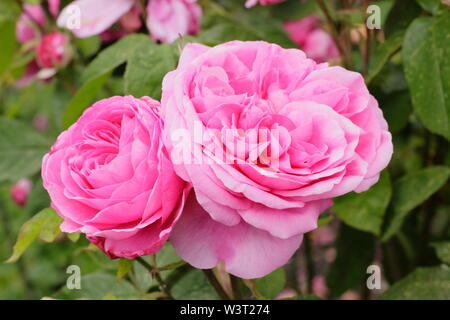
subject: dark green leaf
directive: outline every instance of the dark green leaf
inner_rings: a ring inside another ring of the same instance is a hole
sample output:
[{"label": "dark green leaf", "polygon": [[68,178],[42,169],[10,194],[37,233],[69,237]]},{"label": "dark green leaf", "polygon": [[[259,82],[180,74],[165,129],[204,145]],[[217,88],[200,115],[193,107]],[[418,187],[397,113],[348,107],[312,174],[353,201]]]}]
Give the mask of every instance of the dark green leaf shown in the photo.
[{"label": "dark green leaf", "polygon": [[410,0],[395,0],[394,5],[390,11],[386,20],[384,29],[386,34],[388,38],[395,33],[400,30],[405,30],[408,26],[416,17],[420,15],[421,11],[421,7],[414,1]]},{"label": "dark green leaf", "polygon": [[396,133],[404,129],[407,124],[408,124],[410,115],[412,110],[410,94],[409,91],[404,91],[400,91],[394,92],[386,96],[379,99],[380,105],[383,111],[384,116],[388,123],[390,132]]},{"label": "dark green leaf", "polygon": [[394,183],[393,190],[392,200],[388,210],[387,220],[385,226],[382,238],[383,242],[391,238],[401,227],[405,218],[409,212],[429,198],[434,193],[440,189],[446,182],[450,175],[450,169],[443,166],[435,166],[433,167],[429,167],[420,171],[403,177]]},{"label": "dark green leaf", "polygon": [[190,271],[173,286],[172,290],[172,294],[175,299],[190,300],[208,300],[219,299],[217,294],[202,271],[197,269],[195,269]]},{"label": "dark green leaf", "polygon": [[0,22],[0,42],[1,46],[0,55],[0,78],[7,69],[8,69],[13,59],[15,50],[17,45],[15,34],[16,24],[12,21],[10,22]]},{"label": "dark green leaf", "polygon": [[340,231],[336,246],[337,252],[337,257],[331,266],[326,279],[332,297],[338,297],[348,290],[366,285],[366,280],[367,276],[366,271],[368,266],[372,264],[374,256],[374,239],[369,233],[361,232],[341,224]]},{"label": "dark green leaf", "polygon": [[176,68],[176,62],[174,54],[174,50],[172,46],[166,44],[158,45],[150,41],[147,41],[141,45],[137,51],[129,58],[124,76],[125,93],[133,95],[137,97],[146,96],[150,96],[156,99],[159,99],[161,95],[161,86],[163,78],[167,72],[168,72]]},{"label": "dark green leaf", "polygon": [[41,166],[41,161],[44,154],[49,151],[50,141],[45,137],[27,125],[19,121],[5,118],[0,118],[0,181],[6,180],[15,181],[21,178],[29,176],[38,172]]},{"label": "dark green leaf", "polygon": [[147,35],[139,34],[133,34],[119,40],[119,41],[105,49],[91,62],[82,75],[82,83],[105,74],[111,71],[120,65],[126,62],[129,57],[136,52],[137,48],[143,43],[151,41]]},{"label": "dark green leaf", "polygon": [[413,106],[416,113],[425,126],[432,132],[443,136],[450,140],[450,11],[446,10],[441,14],[435,17],[422,17],[415,20],[408,29],[404,40],[403,51],[405,74],[411,91]]},{"label": "dark green leaf", "polygon": [[376,235],[380,234],[385,212],[390,200],[392,191],[389,173],[385,170],[381,176],[380,180],[377,184],[367,191],[361,194],[351,193],[335,199],[335,203],[333,210],[339,218],[340,218],[348,225],[359,230],[370,232]]},{"label": "dark green leaf", "polygon": [[403,279],[396,283],[380,296],[380,299],[387,300],[450,300],[450,267],[446,265],[442,265],[437,267],[419,268],[417,269]]},{"label": "dark green leaf", "polygon": [[76,43],[84,57],[89,57],[96,53],[99,49],[101,45],[101,41],[100,36],[90,36],[92,37],[84,38],[76,38]]}]

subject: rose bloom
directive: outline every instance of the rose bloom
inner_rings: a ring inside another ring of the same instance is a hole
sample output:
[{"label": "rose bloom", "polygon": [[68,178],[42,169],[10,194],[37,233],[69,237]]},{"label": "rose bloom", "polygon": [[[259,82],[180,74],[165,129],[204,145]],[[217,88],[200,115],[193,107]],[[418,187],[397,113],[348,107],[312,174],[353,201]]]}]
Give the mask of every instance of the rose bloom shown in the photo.
[{"label": "rose bloom", "polygon": [[174,172],[169,157],[160,139],[162,123],[159,114],[159,103],[147,97],[137,99],[131,96],[121,97],[117,96],[99,101],[85,111],[76,123],[60,135],[48,154],[44,158],[42,166],[43,183],[52,200],[52,206],[64,220],[60,229],[65,232],[84,232],[90,241],[98,246],[111,258],[123,257],[129,259],[144,255],[153,254],[163,246],[180,214],[189,188]]},{"label": "rose bloom", "polygon": [[319,215],[333,204],[331,198],[353,191],[362,192],[378,181],[380,171],[387,166],[392,154],[391,135],[376,100],[369,92],[361,75],[339,67],[330,67],[307,58],[303,51],[296,49],[285,49],[271,43],[231,41],[212,48],[198,44],[189,44],[184,48],[177,69],[167,74],[163,81],[162,116],[165,122],[164,139],[169,150],[177,173],[193,185],[195,192],[188,200],[186,211],[175,226],[171,239],[177,254],[197,268],[212,268],[222,260],[228,272],[244,278],[255,278],[263,276],[286,263],[300,245],[303,234],[316,228]]},{"label": "rose bloom", "polygon": [[258,3],[264,6],[267,5],[279,3],[284,1],[286,0],[247,0],[245,4],[245,7],[249,8],[252,7]]},{"label": "rose bloom", "polygon": [[318,16],[309,16],[297,21],[289,21],[284,24],[285,28],[293,42],[297,44],[307,55],[309,57],[319,62],[325,62],[332,58],[336,58],[339,57],[339,52],[333,38],[327,32],[320,28],[321,20]]}]

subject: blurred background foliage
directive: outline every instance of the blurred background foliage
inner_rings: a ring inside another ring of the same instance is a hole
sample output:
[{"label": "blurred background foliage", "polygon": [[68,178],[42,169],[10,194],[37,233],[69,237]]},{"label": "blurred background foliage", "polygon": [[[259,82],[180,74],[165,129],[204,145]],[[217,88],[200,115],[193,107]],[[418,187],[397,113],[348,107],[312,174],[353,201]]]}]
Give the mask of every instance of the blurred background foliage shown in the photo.
[{"label": "blurred background foliage", "polygon": [[[160,97],[161,81],[165,73],[175,68],[180,50],[186,42],[199,42],[212,45],[235,39],[271,41],[286,47],[296,47],[283,28],[283,22],[316,14],[327,20],[319,3],[325,3],[336,31],[335,40],[342,44],[341,60],[332,62],[363,73],[370,91],[378,100],[393,134],[394,158],[377,185],[363,194],[349,194],[336,199],[334,207],[321,217],[321,228],[307,235],[302,247],[289,264],[264,278],[240,284],[244,297],[307,299],[329,298],[336,299],[450,299],[450,187],[447,182],[450,174],[450,11],[442,0],[314,1],[289,0],[272,6],[257,6],[245,10],[242,0],[199,0],[204,11],[199,35],[183,37],[171,44],[160,44],[151,40],[144,30],[112,42],[102,42],[99,36],[82,39],[71,38],[72,62],[44,81],[37,79],[25,86],[16,86],[29,62],[35,58],[35,52],[16,40],[15,27],[22,10],[22,2],[37,4],[39,0],[1,0],[0,7],[0,261],[9,263],[0,263],[0,299],[39,299],[43,297],[90,299],[215,299],[219,297],[208,282],[209,275],[184,264],[168,244],[156,257],[145,257],[143,261],[110,260],[82,236],[61,234],[57,227],[60,221],[49,207],[49,198],[42,186],[39,172],[41,160],[59,133],[75,121],[85,108],[94,101],[108,96],[128,94]],[[382,29],[367,32],[365,6],[376,3],[381,9]],[[24,177],[31,180],[32,188],[24,204],[19,205],[11,195],[13,186]],[[368,290],[366,284],[368,265],[380,265],[382,277],[382,290]],[[82,271],[81,290],[69,290],[66,286],[68,265],[78,265]],[[227,291],[235,281],[219,268],[215,272]],[[48,30],[56,29],[55,22],[51,21]],[[324,25],[327,31],[332,32],[331,25]]]}]

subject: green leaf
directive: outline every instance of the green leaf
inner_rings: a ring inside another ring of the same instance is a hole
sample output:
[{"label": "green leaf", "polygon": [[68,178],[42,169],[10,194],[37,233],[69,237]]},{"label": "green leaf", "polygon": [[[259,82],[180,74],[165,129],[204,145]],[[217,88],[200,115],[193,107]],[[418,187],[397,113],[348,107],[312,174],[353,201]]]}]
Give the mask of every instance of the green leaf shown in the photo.
[{"label": "green leaf", "polygon": [[70,290],[65,286],[53,296],[58,299],[93,299],[97,300],[102,299],[135,299],[140,296],[136,289],[129,282],[124,279],[119,282],[113,275],[105,273],[93,273],[81,276],[81,289],[76,289]]},{"label": "green leaf", "polygon": [[0,2],[0,22],[9,21],[13,21],[13,22],[17,20],[19,15],[20,15],[21,11],[20,7],[17,1],[13,0],[3,0],[1,1]]},{"label": "green leaf", "polygon": [[88,66],[85,70],[82,76],[82,82],[85,82],[105,74],[111,71],[120,65],[126,62],[129,57],[136,52],[137,49],[142,43],[151,42],[148,35],[138,34],[133,34],[121,39],[101,52],[99,54]]},{"label": "green leaf", "polygon": [[423,268],[419,268],[401,280],[396,283],[380,296],[380,299],[385,300],[450,300],[450,267],[446,265],[442,265],[440,266]]},{"label": "green leaf", "polygon": [[433,14],[435,14],[437,13],[439,9],[441,4],[441,0],[416,0],[421,7],[425,10]]},{"label": "green leaf", "polygon": [[0,117],[0,181],[8,180],[15,181],[21,178],[32,175],[39,171],[41,165],[41,161],[44,154],[49,151],[50,141],[45,137],[24,123],[16,120]]},{"label": "green leaf", "polygon": [[239,10],[230,12],[223,10],[223,8],[216,8],[215,4],[209,13],[208,11],[202,19],[202,30],[198,37],[202,42],[214,45],[233,40],[264,40],[270,42],[275,43],[287,48],[293,48],[297,46],[290,40],[282,25],[279,21],[272,18],[268,15],[262,15],[250,10]]},{"label": "green leaf", "polygon": [[384,216],[390,200],[392,191],[390,177],[388,172],[384,171],[381,176],[379,182],[367,191],[359,194],[355,193],[350,193],[334,200],[335,204],[333,210],[339,218],[340,218],[348,225],[359,230],[370,232],[376,235],[380,234]]},{"label": "green leaf", "polygon": [[284,288],[286,284],[286,274],[284,268],[279,268],[274,271],[265,277],[259,278],[255,280],[257,290],[261,293],[260,294],[266,298],[271,299],[275,298]]},{"label": "green leaf", "polygon": [[409,212],[429,198],[434,193],[440,189],[446,182],[450,175],[450,169],[443,166],[433,166],[405,176],[394,183],[393,190],[392,200],[388,210],[387,219],[382,237],[382,241],[386,241],[392,237],[401,227],[405,218]]},{"label": "green leaf", "polygon": [[172,46],[165,44],[158,45],[150,41],[147,41],[141,45],[137,51],[129,58],[124,76],[124,81],[125,93],[133,95],[137,97],[146,96],[150,96],[155,99],[159,99],[161,95],[161,86],[163,78],[167,72],[173,70],[176,66],[176,60],[174,54],[174,50]]},{"label": "green leaf", "polygon": [[420,6],[414,1],[410,0],[395,0],[393,6],[389,12],[388,16],[386,19],[384,31],[388,38],[395,33],[400,30],[405,30],[414,19],[421,14],[422,11]]},{"label": "green leaf", "polygon": [[77,45],[84,57],[89,57],[95,54],[99,49],[101,45],[101,41],[100,36],[90,36],[92,37],[84,38],[76,38],[75,40]]},{"label": "green leaf", "polygon": [[379,100],[384,116],[388,123],[390,132],[395,133],[399,132],[405,128],[409,121],[409,118],[412,110],[410,93],[406,89],[401,91],[397,91],[380,98]]},{"label": "green leaf", "polygon": [[108,72],[97,77],[92,78],[88,81],[82,86],[71,100],[66,108],[64,112],[63,119],[63,126],[65,130],[78,119],[86,108],[90,105],[101,89],[111,74],[112,73]]},{"label": "green leaf", "polygon": [[24,224],[21,228],[15,245],[14,246],[12,256],[5,263],[12,263],[18,260],[25,251],[31,244],[38,237],[44,241],[49,242],[53,242],[60,232],[59,225],[61,224],[62,220],[53,209],[48,208],[39,212]]},{"label": "green leaf", "polygon": [[219,299],[217,294],[211,285],[202,271],[198,269],[194,269],[189,271],[186,275],[176,282],[171,291],[174,298],[178,300],[214,300]]},{"label": "green leaf", "polygon": [[414,109],[422,123],[432,132],[443,136],[450,140],[450,11],[446,10],[439,15],[434,17],[422,17],[415,20],[408,29],[404,39],[403,50],[403,54],[405,74],[411,91],[412,101]]},{"label": "green leaf", "polygon": [[119,280],[123,278],[133,267],[133,260],[125,259],[126,258],[122,258],[119,260],[119,264],[117,272],[117,279]]},{"label": "green leaf", "polygon": [[348,290],[366,285],[366,280],[367,276],[366,271],[368,266],[372,264],[374,256],[374,241],[373,236],[368,233],[363,232],[350,228],[345,225],[341,225],[338,239],[336,244],[337,256],[335,260],[331,266],[326,278],[330,293],[333,298],[338,297]]},{"label": "green leaf", "polygon": [[0,33],[0,41],[1,45],[0,56],[0,78],[5,71],[9,68],[14,56],[15,50],[17,46],[17,40],[16,42],[15,31],[16,25],[13,21],[11,22],[0,22],[0,30],[2,30]]},{"label": "green leaf", "polygon": [[447,264],[450,264],[450,241],[446,241],[444,242],[437,242],[430,244],[433,246],[436,251],[437,256],[438,256],[441,261]]},{"label": "green leaf", "polygon": [[404,36],[404,31],[399,31],[388,38],[384,43],[379,46],[374,54],[373,58],[371,62],[368,74],[366,78],[366,83],[369,84],[382,69],[383,67],[389,60],[395,52],[399,50],[403,42]]}]

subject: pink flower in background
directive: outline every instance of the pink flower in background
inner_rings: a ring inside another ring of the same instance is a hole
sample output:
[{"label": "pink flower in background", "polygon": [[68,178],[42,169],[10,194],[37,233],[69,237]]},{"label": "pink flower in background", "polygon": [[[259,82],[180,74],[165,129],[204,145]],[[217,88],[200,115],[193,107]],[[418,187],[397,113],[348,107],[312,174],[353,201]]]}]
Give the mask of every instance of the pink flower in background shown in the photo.
[{"label": "pink flower in background", "polygon": [[46,21],[45,13],[40,5],[23,4],[23,12],[19,18],[16,24],[16,36],[17,40],[21,43],[25,43],[29,41],[34,40],[39,37],[39,27],[43,27],[45,25]]},{"label": "pink flower in background", "polygon": [[37,57],[37,61],[40,67],[45,68],[57,68],[66,66],[70,60],[72,56],[72,52],[69,43],[70,38],[66,35],[58,32],[53,32],[55,33],[48,34],[43,37],[40,42],[36,48]]},{"label": "pink flower in background", "polygon": [[309,16],[297,21],[286,22],[285,27],[291,39],[306,53],[308,57],[320,62],[325,62],[332,58],[336,58],[339,57],[339,52],[331,36],[326,32],[320,28],[321,20],[318,16]]},{"label": "pink flower in background", "polygon": [[[63,9],[58,19],[58,26],[64,28],[69,28],[78,37],[83,38],[103,33],[115,23],[120,20],[120,24],[126,32],[133,32],[137,30],[141,27],[140,12],[136,4],[137,0],[75,0]],[[147,5],[147,19],[146,24],[153,39],[165,42],[171,42],[184,35],[197,33],[199,28],[199,21],[202,11],[196,0],[150,0]],[[70,23],[74,13],[73,9],[75,5],[80,14],[80,27],[71,29]]]},{"label": "pink flower in background", "polygon": [[199,22],[202,12],[201,7],[197,4],[197,0],[151,0],[148,5],[147,10],[147,26],[153,39],[169,43],[184,35],[192,35],[197,33],[199,29]]},{"label": "pink flower in background", "polygon": [[284,1],[286,0],[247,0],[245,4],[245,7],[248,8],[252,7],[257,4],[259,3],[259,4],[264,6],[267,5],[279,3]]},{"label": "pink flower in background", "polygon": [[20,180],[15,184],[13,185],[10,191],[11,195],[12,198],[15,203],[20,206],[24,206],[25,205],[32,187],[32,181],[28,179],[25,178]]},{"label": "pink flower in background", "polygon": [[134,5],[131,10],[124,14],[120,19],[120,24],[121,26],[126,32],[131,33],[138,31],[141,27],[142,26],[141,15],[141,11],[139,7],[140,6]]},{"label": "pink flower in background", "polygon": [[193,185],[195,192],[188,201],[187,208],[175,228],[171,238],[174,248],[181,257],[197,268],[211,268],[223,261],[228,272],[243,278],[255,278],[263,276],[286,263],[300,245],[303,234],[316,228],[318,216],[332,205],[331,198],[353,191],[362,192],[378,181],[380,171],[386,167],[392,155],[391,135],[375,98],[369,93],[361,75],[339,67],[330,67],[326,64],[317,64],[298,49],[286,49],[262,41],[256,42],[231,41],[212,48],[198,44],[189,44],[184,48],[177,69],[167,74],[163,81],[162,116],[165,122],[164,139],[178,175]]},{"label": "pink flower in background", "polygon": [[[58,18],[57,23],[59,27],[70,29],[77,37],[82,38],[88,37],[99,34],[109,28],[125,14],[130,11],[135,3],[135,0],[75,0],[65,7],[61,12]],[[80,26],[71,29],[71,22],[73,21],[75,13],[79,13],[80,22]],[[78,10],[74,10],[75,7]]]},{"label": "pink flower in background", "polygon": [[65,232],[83,232],[91,242],[97,245],[111,258],[122,257],[129,259],[144,255],[153,254],[161,248],[167,239],[174,224],[178,219],[190,187],[175,175],[168,153],[163,146],[160,138],[162,122],[159,116],[159,102],[147,97],[137,99],[131,96],[121,97],[117,96],[99,101],[85,111],[76,123],[60,135],[50,152],[44,157],[42,167],[43,184],[52,199],[52,206],[64,220],[60,228]]}]

